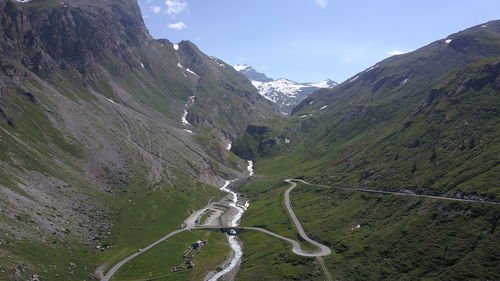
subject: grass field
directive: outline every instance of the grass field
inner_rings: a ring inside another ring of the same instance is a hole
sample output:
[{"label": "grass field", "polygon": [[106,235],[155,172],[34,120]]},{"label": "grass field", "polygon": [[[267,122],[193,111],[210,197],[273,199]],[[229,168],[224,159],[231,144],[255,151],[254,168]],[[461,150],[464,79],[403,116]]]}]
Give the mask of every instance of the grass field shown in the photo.
[{"label": "grass field", "polygon": [[[203,280],[204,276],[210,271],[215,269],[224,262],[226,256],[230,251],[225,235],[218,231],[187,231],[179,234],[167,240],[156,247],[133,260],[124,266],[115,276],[112,280],[119,281],[128,280]],[[170,268],[176,266],[185,265],[185,260],[182,256],[183,252],[188,248],[197,240],[207,240],[208,244],[201,248],[200,253],[192,260],[196,267],[181,272],[171,273]]]},{"label": "grass field", "polygon": [[[499,276],[498,254],[500,236],[496,228],[500,214],[500,207],[476,203],[453,202],[387,195],[378,195],[303,185],[299,185],[291,194],[293,206],[307,233],[314,239],[332,248],[333,254],[325,258],[326,265],[333,277],[339,280],[498,280]],[[264,235],[245,232],[242,236],[245,247],[245,256],[238,280],[254,280],[250,277],[257,274],[264,280],[316,280],[314,275],[310,276],[300,275],[317,269],[314,263],[293,255],[288,247]],[[293,231],[287,226],[285,218],[277,211],[282,203],[280,183],[270,183],[268,193],[257,192],[259,185],[254,186],[253,208],[249,209],[243,221],[244,224],[252,223],[266,228]]]},{"label": "grass field", "polygon": [[157,240],[168,233],[180,227],[181,223],[189,216],[189,212],[200,208],[206,205],[209,198],[221,196],[221,192],[215,188],[208,186],[201,185],[191,182],[187,178],[182,181],[184,185],[173,188],[158,189],[160,190],[144,189],[142,181],[136,182],[129,188],[127,193],[121,196],[118,201],[113,202],[116,215],[113,230],[113,234],[110,238],[102,240],[102,245],[106,246],[110,245],[115,247],[99,255],[99,263],[105,264],[107,268],[139,249]]}]

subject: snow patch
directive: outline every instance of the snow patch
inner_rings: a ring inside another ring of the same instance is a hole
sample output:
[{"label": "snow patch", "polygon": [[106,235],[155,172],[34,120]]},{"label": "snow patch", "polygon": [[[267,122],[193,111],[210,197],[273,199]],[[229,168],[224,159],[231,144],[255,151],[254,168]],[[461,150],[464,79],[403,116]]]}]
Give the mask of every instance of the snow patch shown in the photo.
[{"label": "snow patch", "polygon": [[229,152],[230,151],[232,147],[232,142],[229,142],[226,148]]},{"label": "snow patch", "polygon": [[[181,64],[180,62],[176,65],[180,68],[198,77],[201,77],[193,71],[188,68],[184,68]],[[183,76],[187,77],[186,75]]]},{"label": "snow patch", "polygon": [[221,60],[216,57],[212,56],[209,57],[218,65],[218,66],[222,68],[226,68],[226,64]]},{"label": "snow patch", "polygon": [[320,110],[322,110],[328,107],[326,104],[325,106],[321,107]]},{"label": "snow patch", "polygon": [[452,39],[449,39],[445,40],[445,43],[448,44],[452,42]]},{"label": "snow patch", "polygon": [[118,104],[112,100],[108,98],[107,101],[113,104]]},{"label": "snow patch", "polygon": [[184,70],[186,70],[186,71],[198,77],[201,77],[193,71],[188,68]]},{"label": "snow patch", "polygon": [[332,88],[336,86],[337,84],[337,83],[331,80],[327,79],[319,82],[313,83],[306,83],[305,85],[310,87],[325,88]]},{"label": "snow patch", "polygon": [[237,71],[242,71],[247,69],[250,68],[250,65],[244,64],[239,64],[232,67]]},{"label": "snow patch", "polygon": [[173,49],[177,51],[179,50],[179,45],[177,44],[173,44]]},{"label": "snow patch", "polygon": [[400,85],[404,85],[410,80],[408,78],[404,79],[400,84]]},{"label": "snow patch", "polygon": [[186,129],[182,129],[185,131],[191,134],[193,134],[193,131]]},{"label": "snow patch", "polygon": [[378,67],[378,65],[375,65],[371,67],[366,70],[365,71],[365,72],[369,72],[374,69]]},{"label": "snow patch", "polygon": [[350,80],[349,83],[356,81],[359,77],[359,75],[355,77]]},{"label": "snow patch", "polygon": [[141,66],[144,70],[145,68],[145,67],[143,63],[140,63]]},{"label": "snow patch", "polygon": [[285,143],[288,144],[290,143],[290,139],[286,138],[285,139]]}]

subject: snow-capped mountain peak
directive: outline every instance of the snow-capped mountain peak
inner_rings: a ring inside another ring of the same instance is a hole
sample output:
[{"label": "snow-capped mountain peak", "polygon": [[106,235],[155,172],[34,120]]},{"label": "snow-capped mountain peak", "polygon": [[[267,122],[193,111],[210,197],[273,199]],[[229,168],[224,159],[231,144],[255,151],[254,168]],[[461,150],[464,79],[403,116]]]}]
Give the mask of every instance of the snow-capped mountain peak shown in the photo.
[{"label": "snow-capped mountain peak", "polygon": [[239,72],[247,70],[250,68],[251,68],[251,66],[246,64],[237,64],[239,65],[235,65],[234,68],[235,70]]},{"label": "snow-capped mountain peak", "polygon": [[272,78],[268,78],[265,74],[258,72],[249,65],[243,64],[234,66],[235,69],[246,76],[258,90],[261,95],[277,104],[282,112],[288,113],[299,103],[315,91],[321,88],[334,88],[338,83],[335,82],[329,79],[323,81],[311,83],[298,83],[286,78],[281,78],[274,80]]}]

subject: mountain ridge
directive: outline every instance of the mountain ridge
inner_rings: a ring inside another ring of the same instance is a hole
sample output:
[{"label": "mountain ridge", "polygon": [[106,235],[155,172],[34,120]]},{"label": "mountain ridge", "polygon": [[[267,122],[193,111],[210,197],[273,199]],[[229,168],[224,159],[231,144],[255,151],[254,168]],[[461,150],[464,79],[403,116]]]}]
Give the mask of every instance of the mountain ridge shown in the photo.
[{"label": "mountain ridge", "polygon": [[273,79],[268,77],[264,74],[257,71],[251,66],[246,64],[234,65],[235,70],[243,74],[251,81],[253,86],[257,89],[262,96],[276,104],[281,111],[286,114],[290,113],[294,107],[315,91],[324,88],[332,88],[339,84],[330,79],[328,79],[318,82],[299,83],[286,78]]},{"label": "mountain ridge", "polygon": [[[279,114],[268,101],[261,96],[247,79],[230,67],[205,55],[191,42],[185,41],[175,44],[166,39],[154,40],[144,25],[136,0],[78,1],[39,0],[26,3],[8,0],[0,2],[0,203],[2,207],[0,242],[0,280],[27,280],[34,274],[45,280],[83,280],[95,278],[93,271],[103,259],[128,253],[161,235],[165,230],[178,228],[189,209],[201,208],[207,198],[219,195],[217,186],[229,178],[245,175],[248,165],[229,151],[226,146],[241,134],[250,122]],[[73,262],[77,267],[67,268]]]},{"label": "mountain ridge", "polygon": [[[255,160],[258,174],[263,178],[242,189],[252,202],[242,223],[264,227],[290,238],[298,234],[283,215],[282,194],[286,187],[279,182],[290,177],[318,185],[301,185],[294,195],[294,207],[299,217],[303,218],[309,235],[325,245],[330,245],[337,255],[324,257],[324,262],[332,277],[339,280],[495,280],[500,278],[496,262],[500,250],[499,233],[495,229],[500,208],[499,168],[500,80],[500,20],[495,20],[455,33],[424,46],[413,52],[388,58],[360,72],[333,89],[318,90],[298,105],[289,118],[278,117],[253,123],[234,144],[233,151],[242,157]],[[290,257],[270,240],[247,232],[243,237],[246,248],[246,259],[239,274],[240,280],[250,280],[256,275],[278,280],[311,278],[310,262]],[[432,195],[475,201],[470,203],[418,198],[412,195]],[[401,196],[379,194],[385,192],[397,193]]]}]

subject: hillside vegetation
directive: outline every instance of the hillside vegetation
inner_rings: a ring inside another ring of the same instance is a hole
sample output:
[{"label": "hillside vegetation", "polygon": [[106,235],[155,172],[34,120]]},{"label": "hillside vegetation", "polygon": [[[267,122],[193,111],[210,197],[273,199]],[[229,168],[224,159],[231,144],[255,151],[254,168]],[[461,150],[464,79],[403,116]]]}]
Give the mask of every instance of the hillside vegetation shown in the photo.
[{"label": "hillside vegetation", "polygon": [[[283,199],[286,178],[301,178],[321,186],[301,185],[291,194],[294,209],[310,237],[332,248],[334,254],[325,258],[326,266],[336,280],[495,280],[499,278],[498,255],[499,236],[497,228],[500,211],[499,204],[486,204],[482,201],[500,202],[499,154],[500,62],[500,21],[493,21],[449,36],[408,54],[391,57],[359,73],[333,89],[317,91],[295,108],[291,118],[264,120],[251,124],[232,150],[244,158],[256,160],[256,172],[262,176],[259,180],[241,189],[252,202],[243,220],[243,225],[263,227],[292,238],[297,238],[296,230],[288,218]],[[318,264],[313,260],[290,257],[290,249],[256,233],[244,232],[242,238],[248,249],[239,276],[239,280],[252,280],[257,274],[260,280],[317,280]],[[477,203],[369,193],[333,187],[360,188],[475,200]]]},{"label": "hillside vegetation", "polygon": [[246,163],[226,150],[227,144],[241,134],[250,122],[276,115],[277,111],[252,86],[247,79],[221,60],[205,55],[193,43],[186,41],[175,44],[166,40],[154,40],[146,29],[136,0],[82,1],[63,1],[39,0],[27,3],[9,0],[0,2],[0,212],[0,280],[27,280],[33,273],[43,280],[95,280],[94,271],[102,263],[106,269],[115,262],[178,227],[191,210],[205,206],[209,198],[220,196],[217,186],[227,178],[233,178],[246,172]]}]

